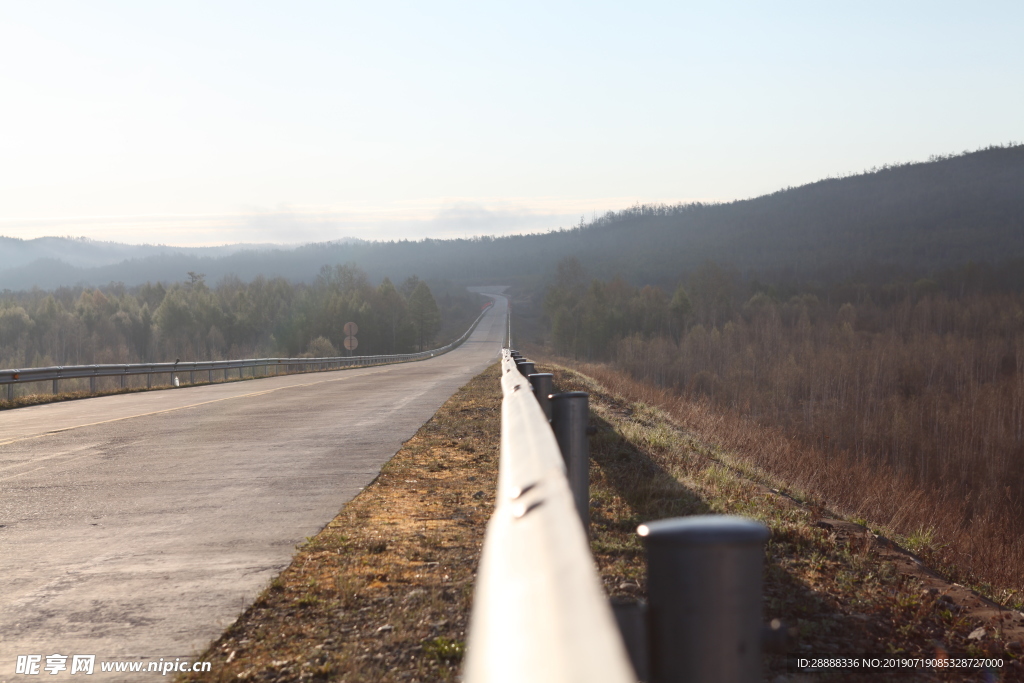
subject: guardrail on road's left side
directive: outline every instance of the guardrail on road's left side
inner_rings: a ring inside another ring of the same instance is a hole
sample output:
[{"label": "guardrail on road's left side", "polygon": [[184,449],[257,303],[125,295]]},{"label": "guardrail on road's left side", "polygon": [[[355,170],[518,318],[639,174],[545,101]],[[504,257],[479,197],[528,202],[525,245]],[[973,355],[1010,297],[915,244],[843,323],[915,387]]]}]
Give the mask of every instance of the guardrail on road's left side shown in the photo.
[{"label": "guardrail on road's left side", "polygon": [[454,341],[440,348],[408,354],[397,354],[370,356],[309,358],[270,358],[218,361],[205,361],[166,363],[82,365],[0,370],[0,386],[6,385],[6,399],[12,401],[14,387],[19,384],[52,381],[52,393],[58,393],[58,381],[67,379],[90,378],[90,392],[95,393],[97,389],[96,379],[103,377],[120,377],[120,388],[125,388],[127,376],[147,375],[147,387],[153,387],[153,375],[168,374],[168,384],[172,384],[172,377],[189,374],[189,383],[195,384],[196,373],[207,372],[207,382],[214,382],[214,372],[223,372],[223,379],[227,381],[229,372],[237,369],[239,379],[248,368],[252,377],[280,374],[282,369],[285,373],[317,371],[359,366],[405,362],[428,359],[448,352],[463,344],[493,304],[487,305],[463,335]]}]

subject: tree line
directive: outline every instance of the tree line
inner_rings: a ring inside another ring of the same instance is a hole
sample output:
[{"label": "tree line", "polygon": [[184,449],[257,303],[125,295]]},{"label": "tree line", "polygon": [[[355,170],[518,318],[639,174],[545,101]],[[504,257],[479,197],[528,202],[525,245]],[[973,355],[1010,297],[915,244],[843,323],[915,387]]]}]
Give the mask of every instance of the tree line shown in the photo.
[{"label": "tree line", "polygon": [[[1024,292],[1001,288],[986,268],[972,264],[927,278],[772,286],[745,279],[728,267],[707,263],[673,288],[636,286],[619,279],[588,281],[578,262],[567,260],[560,263],[543,300],[551,346],[558,354],[582,360],[609,362],[636,378],[693,400],[780,430],[821,455],[820,469],[840,462],[847,471],[869,471],[877,479],[899,478],[917,497],[882,506],[872,491],[850,491],[834,483],[836,495],[852,508],[871,509],[880,523],[921,520],[948,544],[948,558],[1024,588],[1024,458]],[[808,472],[786,472],[790,475],[813,478]]]},{"label": "tree line", "polygon": [[399,354],[433,347],[440,333],[455,338],[473,320],[481,305],[480,297],[448,283],[434,283],[439,295],[415,275],[396,285],[387,277],[374,286],[365,272],[353,265],[324,266],[311,284],[293,283],[281,278],[257,277],[246,283],[236,277],[225,277],[212,287],[201,273],[190,272],[185,280],[166,286],[160,283],[129,287],[116,283],[100,288],[64,287],[52,291],[4,292],[0,297],[0,367],[14,367],[222,359],[306,355],[314,357],[345,355],[343,326],[349,321],[359,325],[357,354]]}]

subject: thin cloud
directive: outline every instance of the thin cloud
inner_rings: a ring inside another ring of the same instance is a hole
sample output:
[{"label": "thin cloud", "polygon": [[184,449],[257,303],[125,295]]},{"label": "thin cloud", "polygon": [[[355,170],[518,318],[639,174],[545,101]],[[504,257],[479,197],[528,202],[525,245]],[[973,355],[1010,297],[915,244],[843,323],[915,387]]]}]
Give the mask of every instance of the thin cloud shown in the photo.
[{"label": "thin cloud", "polygon": [[344,210],[328,207],[297,207],[282,205],[272,209],[252,209],[233,214],[56,217],[0,220],[0,235],[25,239],[48,236],[68,236],[131,244],[154,244],[183,247],[228,245],[237,243],[294,245],[351,238],[385,241],[452,238],[544,232],[588,221],[610,209],[620,209],[638,203],[635,198],[615,198],[601,202],[542,198],[537,200],[449,200],[397,203],[387,206],[358,206]]}]

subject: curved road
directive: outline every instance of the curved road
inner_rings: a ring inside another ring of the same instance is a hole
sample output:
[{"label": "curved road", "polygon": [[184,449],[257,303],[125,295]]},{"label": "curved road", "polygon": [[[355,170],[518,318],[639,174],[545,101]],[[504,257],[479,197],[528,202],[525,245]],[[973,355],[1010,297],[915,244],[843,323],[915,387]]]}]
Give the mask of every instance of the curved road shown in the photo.
[{"label": "curved road", "polygon": [[290,561],[296,545],[320,530],[342,506],[375,478],[380,468],[454,392],[498,357],[505,329],[506,299],[494,296],[495,303],[468,340],[457,350],[427,361],[105,397],[0,412],[0,681],[14,679],[16,655],[46,654],[93,654],[102,659],[189,657],[203,651]]}]

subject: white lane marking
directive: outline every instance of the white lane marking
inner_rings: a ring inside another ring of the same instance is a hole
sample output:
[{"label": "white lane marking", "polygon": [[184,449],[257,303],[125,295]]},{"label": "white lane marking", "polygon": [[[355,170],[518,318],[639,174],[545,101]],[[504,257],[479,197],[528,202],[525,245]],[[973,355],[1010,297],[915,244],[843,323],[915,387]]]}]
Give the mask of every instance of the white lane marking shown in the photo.
[{"label": "white lane marking", "polygon": [[[90,450],[90,452],[85,454],[59,461],[56,465],[63,465],[87,457],[100,455],[94,451]],[[10,476],[2,478],[0,478],[0,482],[5,481],[45,468],[45,466]],[[56,454],[56,455],[39,458],[27,463],[22,463],[18,465],[9,467],[8,469],[19,466],[35,464],[41,460],[45,460],[60,456],[61,454]]]},{"label": "white lane marking", "polygon": [[0,479],[0,481],[5,481],[29,474],[38,470],[45,469],[45,467],[38,467],[31,470],[26,471],[19,474],[7,477]]},{"label": "white lane marking", "polygon": [[49,455],[38,457],[31,461],[25,461],[16,463],[16,464],[0,467],[0,472],[2,472],[47,460],[64,456],[70,455],[78,451],[92,448],[92,445],[85,445],[77,448],[62,451]]}]

